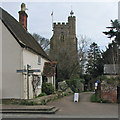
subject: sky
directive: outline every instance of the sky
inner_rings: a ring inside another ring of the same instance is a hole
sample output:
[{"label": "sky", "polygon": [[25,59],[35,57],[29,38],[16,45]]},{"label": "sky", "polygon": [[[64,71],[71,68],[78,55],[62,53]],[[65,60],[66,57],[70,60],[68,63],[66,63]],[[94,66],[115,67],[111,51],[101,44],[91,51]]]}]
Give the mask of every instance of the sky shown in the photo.
[{"label": "sky", "polygon": [[96,42],[101,49],[105,49],[105,45],[106,46],[112,41],[108,38],[101,32],[109,30],[105,27],[111,26],[111,24],[110,20],[114,20],[118,18],[118,1],[111,0],[109,3],[109,1],[105,2],[102,1],[98,2],[97,1],[91,2],[85,1],[87,2],[79,1],[81,2],[76,1],[76,2],[71,1],[71,2],[66,1],[56,2],[55,1],[49,2],[48,1],[44,2],[39,1],[33,2],[33,1],[11,2],[7,1],[5,2],[1,2],[0,6],[9,13],[18,21],[19,19],[18,11],[20,11],[21,7],[21,3],[23,2],[25,3],[28,10],[26,10],[26,12],[28,15],[28,32],[33,33],[31,34],[36,33],[46,38],[50,39],[52,36],[53,35],[52,30],[52,18],[51,14],[53,10],[53,22],[66,22],[68,21],[68,17],[70,14],[71,9],[73,10],[74,14],[76,17],[76,35],[79,40],[80,38],[80,36],[86,36],[87,39],[90,39],[89,43]]}]

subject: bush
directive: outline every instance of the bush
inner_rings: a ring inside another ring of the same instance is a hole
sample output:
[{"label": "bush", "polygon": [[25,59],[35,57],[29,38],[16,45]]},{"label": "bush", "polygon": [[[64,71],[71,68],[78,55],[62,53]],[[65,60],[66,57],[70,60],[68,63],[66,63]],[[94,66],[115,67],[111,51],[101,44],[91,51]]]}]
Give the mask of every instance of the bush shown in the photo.
[{"label": "bush", "polygon": [[92,102],[105,103],[113,103],[109,100],[104,100],[99,97],[99,96],[98,94],[96,98],[95,99],[95,94],[93,94],[90,99],[91,103]]},{"label": "bush", "polygon": [[78,92],[82,91],[82,85],[81,81],[84,82],[84,79],[69,79],[71,80],[66,80],[66,82],[73,92]]},{"label": "bush", "polygon": [[96,98],[95,95],[96,94],[93,94],[90,99],[91,102],[96,102],[101,103],[102,101],[102,100],[99,96],[98,94]]},{"label": "bush", "polygon": [[42,93],[37,96],[36,97],[36,98],[44,96],[48,96],[47,95],[46,93]]},{"label": "bush", "polygon": [[113,84],[114,85],[118,84],[119,80],[120,82],[120,77],[112,77],[108,78],[107,76],[99,76],[99,78],[98,76],[96,80],[99,80],[104,81],[108,84]]},{"label": "bush", "polygon": [[54,94],[54,86],[50,83],[43,83],[42,86],[42,92],[48,94],[46,95]]}]

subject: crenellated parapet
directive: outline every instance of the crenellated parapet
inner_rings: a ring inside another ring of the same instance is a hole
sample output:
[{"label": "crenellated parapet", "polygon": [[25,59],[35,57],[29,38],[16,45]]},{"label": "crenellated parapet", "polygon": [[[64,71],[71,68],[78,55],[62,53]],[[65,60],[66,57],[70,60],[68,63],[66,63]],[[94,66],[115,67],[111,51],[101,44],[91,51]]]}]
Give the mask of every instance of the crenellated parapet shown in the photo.
[{"label": "crenellated parapet", "polygon": [[54,29],[56,27],[63,27],[68,26],[68,23],[62,22],[63,23],[57,22],[59,23],[53,23],[53,24]]}]

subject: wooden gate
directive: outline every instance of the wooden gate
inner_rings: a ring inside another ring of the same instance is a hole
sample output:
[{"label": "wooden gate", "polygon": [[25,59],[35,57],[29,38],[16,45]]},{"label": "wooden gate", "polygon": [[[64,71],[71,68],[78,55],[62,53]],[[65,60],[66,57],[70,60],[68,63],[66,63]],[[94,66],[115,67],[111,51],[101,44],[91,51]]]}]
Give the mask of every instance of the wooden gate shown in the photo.
[{"label": "wooden gate", "polygon": [[119,105],[120,101],[120,86],[117,86],[117,102]]}]

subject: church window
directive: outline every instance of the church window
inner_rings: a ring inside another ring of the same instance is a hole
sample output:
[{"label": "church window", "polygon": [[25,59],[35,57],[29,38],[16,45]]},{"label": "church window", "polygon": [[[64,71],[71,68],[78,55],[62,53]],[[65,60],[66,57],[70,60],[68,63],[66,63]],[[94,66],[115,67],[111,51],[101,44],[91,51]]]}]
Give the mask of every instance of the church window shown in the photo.
[{"label": "church window", "polygon": [[62,31],[61,34],[61,38],[60,38],[63,43],[64,41],[64,35]]}]

